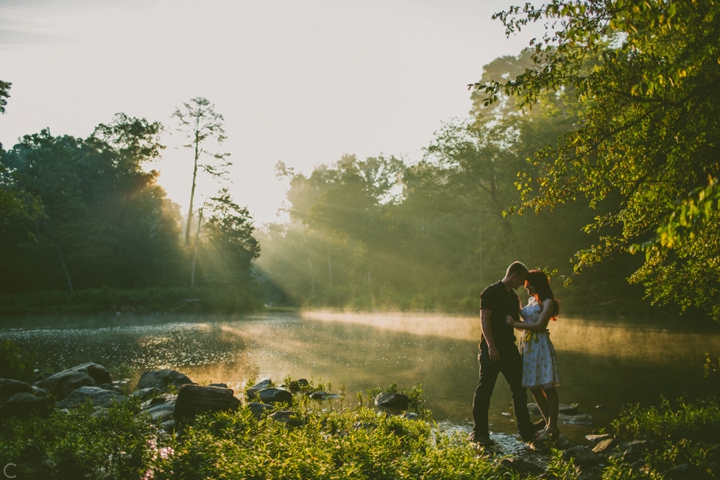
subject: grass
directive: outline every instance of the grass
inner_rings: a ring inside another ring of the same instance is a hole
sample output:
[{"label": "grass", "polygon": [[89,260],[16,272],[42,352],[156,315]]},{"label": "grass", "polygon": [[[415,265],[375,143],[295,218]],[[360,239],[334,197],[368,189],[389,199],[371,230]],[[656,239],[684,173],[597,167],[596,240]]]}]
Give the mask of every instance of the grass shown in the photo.
[{"label": "grass", "polygon": [[[332,403],[315,401],[305,394],[317,390],[331,391],[332,385],[311,383],[295,394],[292,406],[278,405],[258,419],[246,405],[237,411],[202,415],[177,425],[174,434],[161,433],[140,411],[140,403],[132,399],[98,413],[90,403],[68,413],[56,411],[47,418],[14,419],[0,420],[0,464],[18,464],[18,478],[26,478],[34,468],[36,478],[59,479],[218,479],[371,479],[388,480],[411,479],[505,479],[520,478],[519,474],[508,469],[499,459],[479,454],[463,435],[438,432],[425,406],[420,385],[404,391],[395,384],[383,389],[372,389],[351,399],[344,395]],[[648,449],[641,461],[630,464],[617,457],[601,472],[604,479],[633,479],[662,478],[667,470],[682,465],[691,472],[689,478],[710,478],[717,475],[720,445],[715,444],[720,426],[720,410],[714,397],[693,401],[663,402],[657,407],[628,406],[612,424],[617,435],[630,439],[645,438],[648,442]],[[380,392],[406,393],[410,398],[411,409],[419,414],[422,420],[379,414],[372,406],[372,399]],[[583,479],[573,461],[564,461],[560,452],[554,451],[543,478]],[[45,472],[39,464],[21,460],[28,444],[39,447],[46,459]],[[288,408],[295,412],[291,425],[273,420],[270,414]]]}]

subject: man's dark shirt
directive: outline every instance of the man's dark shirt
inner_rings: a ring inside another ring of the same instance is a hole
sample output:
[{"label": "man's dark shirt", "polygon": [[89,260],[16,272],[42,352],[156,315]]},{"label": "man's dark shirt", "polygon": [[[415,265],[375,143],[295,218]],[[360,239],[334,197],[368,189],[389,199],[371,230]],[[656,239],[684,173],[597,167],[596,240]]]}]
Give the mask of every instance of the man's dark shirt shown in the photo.
[{"label": "man's dark shirt", "polygon": [[[515,340],[514,329],[506,323],[506,316],[511,315],[515,321],[519,321],[519,298],[513,290],[508,291],[502,281],[500,281],[485,288],[481,294],[480,299],[480,308],[492,311],[490,322],[494,341],[497,348],[501,349],[510,347],[515,348]],[[486,341],[483,336],[481,343]]]}]

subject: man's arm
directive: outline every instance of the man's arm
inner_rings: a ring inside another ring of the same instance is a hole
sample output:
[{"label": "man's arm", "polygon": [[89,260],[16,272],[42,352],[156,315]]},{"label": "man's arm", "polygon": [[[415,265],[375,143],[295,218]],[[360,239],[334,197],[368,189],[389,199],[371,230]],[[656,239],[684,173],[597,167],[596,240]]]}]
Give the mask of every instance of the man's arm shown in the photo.
[{"label": "man's arm", "polygon": [[491,360],[496,361],[500,361],[500,354],[498,350],[495,345],[490,319],[493,311],[486,309],[481,309],[481,324],[482,334],[486,341],[488,345],[489,353]]}]

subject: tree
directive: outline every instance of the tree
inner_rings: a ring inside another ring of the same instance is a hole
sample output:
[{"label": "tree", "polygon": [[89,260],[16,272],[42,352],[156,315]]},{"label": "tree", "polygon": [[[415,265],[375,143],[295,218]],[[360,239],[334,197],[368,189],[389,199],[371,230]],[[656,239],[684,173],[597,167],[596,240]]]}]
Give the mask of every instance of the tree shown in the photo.
[{"label": "tree", "polygon": [[[574,92],[584,111],[576,128],[564,136],[558,147],[549,146],[537,152],[534,161],[541,174],[526,176],[519,184],[523,198],[520,209],[544,209],[585,197],[594,208],[617,196],[619,205],[586,225],[586,230],[600,232],[600,242],[576,253],[577,271],[623,252],[646,251],[646,261],[630,281],[643,283],[654,302],[674,301],[685,307],[691,304],[711,310],[717,320],[720,316],[715,304],[720,290],[720,251],[713,222],[701,221],[693,223],[692,235],[683,225],[682,207],[696,203],[699,190],[707,198],[712,197],[720,171],[720,70],[717,63],[720,52],[720,4],[713,0],[670,2],[662,0],[606,0],[572,1],[553,0],[538,8],[528,4],[494,15],[502,20],[509,34],[532,22],[549,18],[548,34],[531,42],[533,65],[514,79],[473,84],[489,107],[504,95],[516,96],[519,108],[531,108],[544,95]],[[704,201],[709,217],[717,216],[717,203]],[[668,241],[668,231],[674,231],[673,241]],[[674,230],[674,223],[684,227]],[[690,288],[680,288],[687,281]]]},{"label": "tree", "polygon": [[233,201],[227,189],[222,189],[215,197],[211,197],[208,207],[210,214],[203,227],[207,243],[210,250],[209,263],[205,269],[208,282],[226,284],[234,286],[243,285],[249,285],[254,283],[251,277],[251,262],[260,255],[260,247],[253,235],[254,229],[249,211],[245,207],[241,207]]},{"label": "tree", "polygon": [[[183,146],[194,149],[194,161],[190,201],[185,232],[185,245],[189,244],[191,224],[192,226],[194,198],[196,189],[198,169],[214,177],[224,177],[227,173],[227,168],[232,164],[225,159],[231,154],[227,153],[214,153],[203,148],[207,141],[214,140],[219,144],[226,140],[223,124],[223,116],[215,112],[213,104],[203,97],[197,97],[184,104],[184,110],[176,109],[173,116],[178,118],[180,125],[180,131],[185,133],[190,142]],[[212,159],[207,163],[199,163],[202,156],[207,155]]]},{"label": "tree", "polygon": [[2,81],[0,79],[0,113],[5,114],[5,107],[7,104],[7,98],[9,98],[9,91],[12,85],[10,82]]}]

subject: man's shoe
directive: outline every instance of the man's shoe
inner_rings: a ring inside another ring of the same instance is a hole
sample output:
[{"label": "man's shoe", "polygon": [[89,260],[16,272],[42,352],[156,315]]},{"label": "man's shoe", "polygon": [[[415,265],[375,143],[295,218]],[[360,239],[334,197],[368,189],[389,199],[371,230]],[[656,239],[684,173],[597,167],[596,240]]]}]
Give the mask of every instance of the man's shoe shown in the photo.
[{"label": "man's shoe", "polygon": [[470,442],[474,443],[482,447],[490,447],[494,445],[494,441],[490,439],[489,435],[481,435],[472,433],[469,437]]}]

